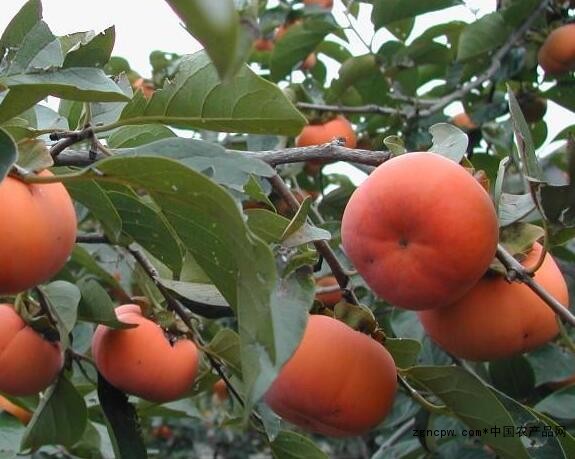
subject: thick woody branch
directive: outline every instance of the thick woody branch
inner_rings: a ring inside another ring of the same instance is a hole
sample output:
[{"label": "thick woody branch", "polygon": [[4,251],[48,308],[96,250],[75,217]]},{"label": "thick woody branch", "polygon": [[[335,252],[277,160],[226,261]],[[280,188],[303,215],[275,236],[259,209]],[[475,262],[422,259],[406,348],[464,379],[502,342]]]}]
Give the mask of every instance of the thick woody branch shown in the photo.
[{"label": "thick woody branch", "polygon": [[[257,158],[273,166],[284,164],[313,160],[330,162],[335,161],[343,161],[371,166],[376,166],[384,162],[390,158],[390,153],[385,151],[376,151],[347,148],[343,146],[337,141],[315,146],[288,148],[284,149],[261,151],[249,151],[227,150],[237,154],[241,154],[251,158]],[[100,151],[92,160],[87,151],[74,151],[70,150],[62,153],[55,159],[55,166],[70,166],[83,167],[88,166],[101,159],[108,157]]]},{"label": "thick woody branch", "polygon": [[538,283],[534,279],[529,271],[506,250],[502,245],[498,245],[496,256],[508,271],[508,277],[512,280],[516,280],[525,284],[545,302],[561,319],[572,326],[575,326],[575,316],[570,312],[568,308],[563,305]]}]

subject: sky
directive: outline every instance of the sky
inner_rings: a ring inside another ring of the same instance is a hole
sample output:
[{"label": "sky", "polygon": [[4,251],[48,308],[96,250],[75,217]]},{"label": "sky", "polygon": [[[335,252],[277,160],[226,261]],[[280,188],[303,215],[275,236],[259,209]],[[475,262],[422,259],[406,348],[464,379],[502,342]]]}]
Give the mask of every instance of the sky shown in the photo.
[{"label": "sky", "polygon": [[[201,48],[198,42],[182,28],[178,18],[164,0],[73,0],[43,0],[43,16],[54,34],[59,35],[82,31],[92,30],[99,32],[112,25],[116,27],[116,41],[113,55],[127,57],[133,69],[144,76],[150,76],[149,56],[150,52],[157,49],[178,54],[193,53]],[[427,14],[417,18],[412,37],[416,36],[431,25],[457,19],[469,22],[495,9],[496,0],[466,0],[463,5]],[[548,140],[552,138],[564,127],[575,123],[575,115],[550,102],[546,118],[549,128]],[[362,3],[359,15],[355,27],[367,43],[372,39],[373,31],[370,20],[371,5]],[[26,0],[2,0],[2,14],[0,18],[0,31],[4,30],[10,20],[24,4]],[[355,54],[362,54],[366,52],[366,48],[353,32],[347,32],[351,45],[351,51]],[[344,7],[340,0],[335,0],[333,13],[340,23],[345,24]],[[446,114],[452,116],[462,111],[462,106],[459,102],[446,107]],[[385,31],[380,31],[374,39],[376,48],[391,36]],[[333,76],[337,74],[336,68],[328,63],[329,75]],[[542,152],[548,151],[555,147],[547,145],[543,147]]]}]

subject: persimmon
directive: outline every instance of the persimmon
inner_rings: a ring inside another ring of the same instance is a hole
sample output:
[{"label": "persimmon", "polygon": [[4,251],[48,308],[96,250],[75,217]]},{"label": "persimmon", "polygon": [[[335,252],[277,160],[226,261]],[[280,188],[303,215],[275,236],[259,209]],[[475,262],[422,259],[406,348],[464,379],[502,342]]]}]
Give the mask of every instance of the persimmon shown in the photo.
[{"label": "persimmon", "polygon": [[97,327],[92,339],[92,353],[99,372],[113,385],[119,389],[147,400],[162,403],[180,398],[193,387],[198,370],[199,353],[195,343],[188,339],[180,339],[173,343],[169,341],[161,327],[151,320],[143,316],[140,307],[134,304],[126,304],[115,309],[118,320],[130,324],[137,324],[137,327],[124,329],[112,329],[101,324]]},{"label": "persimmon", "polygon": [[[59,183],[47,184],[28,184],[11,177],[6,177],[0,184],[0,242],[0,267],[0,295],[14,294],[37,285],[48,280],[58,272],[66,262],[75,244],[77,220],[74,207],[71,198],[63,185]],[[53,174],[47,170],[40,173],[41,176],[49,176]]]},{"label": "persimmon", "polygon": [[322,124],[310,124],[305,126],[295,141],[297,147],[317,145],[329,142],[337,138],[343,138],[345,141],[345,146],[349,148],[355,148],[357,143],[357,138],[352,125],[345,117],[340,115]]},{"label": "persimmon", "polygon": [[32,413],[26,409],[19,406],[15,404],[5,397],[0,395],[0,408],[18,419],[25,425],[29,422],[32,416]]},{"label": "persimmon", "polygon": [[567,73],[575,69],[575,24],[568,24],[557,28],[550,33],[539,50],[538,55],[538,63],[545,72],[552,75],[557,75]]},{"label": "persimmon", "polygon": [[495,255],[498,239],[498,223],[494,206],[488,194],[469,172],[452,160],[431,152],[413,152],[392,158],[376,168],[352,195],[344,211],[341,229],[342,242],[346,253],[367,284],[376,295],[396,306],[408,309],[419,310],[445,306],[462,297],[485,273]]},{"label": "persimmon", "polygon": [[62,367],[63,361],[59,343],[48,341],[28,325],[9,304],[0,304],[0,391],[13,396],[22,396],[33,395],[45,389],[54,381]]},{"label": "persimmon", "polygon": [[220,378],[219,380],[214,383],[213,388],[213,392],[217,399],[221,402],[226,401],[229,395],[226,383],[223,379]]},{"label": "persimmon", "polygon": [[[428,335],[441,347],[450,353],[458,357],[476,361],[501,359],[532,350],[553,339],[559,332],[555,314],[549,306],[524,284],[507,282],[502,275],[487,275],[482,278],[466,295],[448,307],[418,313],[421,322]],[[559,269],[551,255],[547,254],[542,265],[535,274],[534,279],[554,297],[564,305],[568,304],[568,293],[565,281]],[[522,263],[526,267],[532,267],[539,258],[542,248],[540,244],[536,244]]]},{"label": "persimmon", "polygon": [[[315,299],[322,302],[325,306],[332,306],[336,304],[342,300],[342,293],[339,288],[331,292],[319,293],[315,295]],[[316,286],[321,288],[322,287],[334,287],[339,285],[336,278],[332,275],[320,278],[316,280]]]},{"label": "persimmon", "polygon": [[281,417],[305,430],[335,437],[359,435],[368,431],[382,421],[391,409],[397,388],[397,375],[393,358],[383,346],[367,335],[354,330],[338,320],[326,316],[314,315],[309,317],[302,341],[293,355],[284,366],[264,397],[267,404]]},{"label": "persimmon", "polygon": [[467,113],[463,112],[454,116],[451,120],[454,125],[464,130],[473,130],[478,128],[477,124],[475,123]]},{"label": "persimmon", "polygon": [[269,51],[273,50],[274,46],[274,44],[272,40],[261,38],[254,40],[254,48],[258,51]]},{"label": "persimmon", "polygon": [[315,53],[310,53],[302,63],[301,65],[301,69],[306,70],[311,70],[317,63],[317,57]]},{"label": "persimmon", "polygon": [[155,90],[153,83],[140,77],[135,81],[132,85],[134,91],[141,91],[146,99],[150,99],[154,94]]},{"label": "persimmon", "polygon": [[321,7],[325,9],[329,9],[331,10],[333,6],[333,0],[304,0],[304,4],[309,6],[310,5],[316,5]]},{"label": "persimmon", "polygon": [[[310,191],[302,190],[293,190],[292,192],[297,201],[301,203],[309,196],[313,202],[319,196],[319,192],[314,190]],[[292,213],[290,205],[282,198],[275,204],[277,212],[282,215],[288,215]]]}]

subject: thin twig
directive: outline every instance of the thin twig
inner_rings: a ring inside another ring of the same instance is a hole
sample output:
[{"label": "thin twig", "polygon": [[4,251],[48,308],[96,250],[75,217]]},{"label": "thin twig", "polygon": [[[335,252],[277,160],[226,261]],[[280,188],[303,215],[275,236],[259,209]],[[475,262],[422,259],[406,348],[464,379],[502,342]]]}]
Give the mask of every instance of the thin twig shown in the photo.
[{"label": "thin twig", "polygon": [[508,277],[512,280],[516,280],[525,284],[545,302],[555,313],[572,326],[575,326],[575,316],[570,312],[568,308],[563,305],[538,283],[533,278],[521,263],[517,260],[499,243],[496,255],[498,260],[504,265],[508,272]]},{"label": "thin twig", "polygon": [[549,2],[549,0],[543,0],[539,5],[514,33],[512,33],[507,41],[492,57],[490,66],[484,73],[478,76],[472,81],[468,81],[459,89],[441,98],[434,104],[428,108],[420,111],[418,115],[421,117],[426,117],[436,113],[452,102],[456,101],[460,99],[472,90],[480,86],[495,75],[500,68],[502,59],[514,48],[532,26],[534,22],[540,18],[543,11]]},{"label": "thin twig", "polygon": [[370,104],[358,106],[328,105],[302,102],[299,102],[295,104],[299,109],[322,111],[329,111],[341,113],[355,113],[359,114],[366,113],[373,113],[385,115],[393,115],[402,114],[401,110],[394,108],[381,106],[374,104]]},{"label": "thin twig", "polygon": [[[349,303],[356,304],[360,304],[353,291],[348,288],[349,278],[344,268],[332,249],[326,241],[313,241],[317,250],[330,267],[341,289],[344,296]],[[280,176],[276,174],[272,177],[268,179],[274,189],[285,201],[294,212],[297,212],[300,204],[289,188]]]},{"label": "thin twig", "polygon": [[394,445],[396,442],[398,440],[415,425],[415,418],[409,419],[390,436],[380,447],[378,451],[382,452],[386,449]]}]

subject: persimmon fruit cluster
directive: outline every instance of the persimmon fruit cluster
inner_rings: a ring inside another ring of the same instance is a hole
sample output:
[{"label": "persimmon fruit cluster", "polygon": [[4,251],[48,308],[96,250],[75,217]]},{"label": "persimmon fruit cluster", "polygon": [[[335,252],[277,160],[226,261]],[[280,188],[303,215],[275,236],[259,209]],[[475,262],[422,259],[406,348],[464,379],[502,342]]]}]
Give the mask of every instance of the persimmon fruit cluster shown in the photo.
[{"label": "persimmon fruit cluster", "polygon": [[[35,286],[50,279],[64,266],[75,244],[77,223],[75,211],[71,198],[63,185],[59,183],[47,184],[28,184],[11,177],[6,177],[0,184],[0,239],[2,243],[0,247],[0,295],[15,294]],[[38,174],[43,177],[54,175],[46,170]]]},{"label": "persimmon fruit cluster", "polygon": [[341,234],[343,246],[348,256],[369,287],[381,298],[398,307],[414,310],[422,310],[446,306],[458,300],[477,283],[487,270],[495,255],[498,241],[498,223],[494,206],[489,195],[468,171],[452,160],[431,152],[412,152],[392,158],[381,165],[356,189],[346,206],[342,220]]},{"label": "persimmon fruit cluster", "polygon": [[264,398],[273,411],[289,422],[305,430],[335,437],[360,435],[370,430],[384,419],[392,407],[397,387],[397,374],[393,358],[383,346],[370,337],[351,328],[338,320],[323,315],[311,315],[308,320],[303,338],[295,352],[282,369]]},{"label": "persimmon fruit cluster", "polygon": [[115,309],[118,320],[124,323],[138,325],[132,328],[113,329],[103,325],[97,327],[92,340],[92,353],[99,372],[114,386],[124,392],[135,395],[147,400],[161,403],[181,398],[193,387],[198,370],[200,354],[194,342],[188,339],[180,339],[173,343],[169,341],[161,327],[151,320],[143,316],[140,306],[133,304],[125,304]]}]

